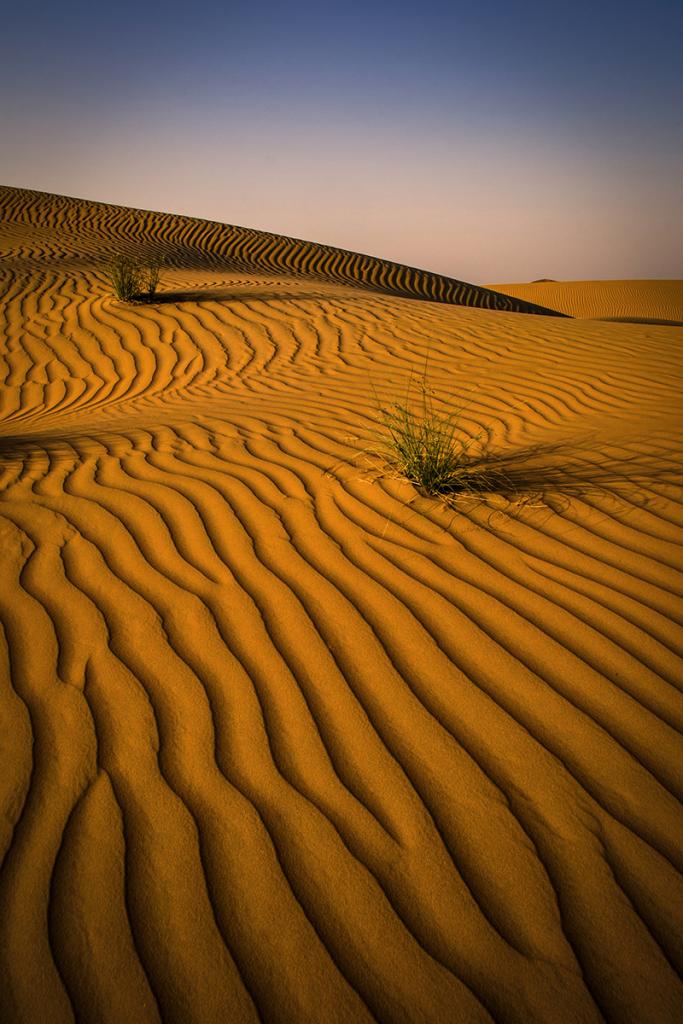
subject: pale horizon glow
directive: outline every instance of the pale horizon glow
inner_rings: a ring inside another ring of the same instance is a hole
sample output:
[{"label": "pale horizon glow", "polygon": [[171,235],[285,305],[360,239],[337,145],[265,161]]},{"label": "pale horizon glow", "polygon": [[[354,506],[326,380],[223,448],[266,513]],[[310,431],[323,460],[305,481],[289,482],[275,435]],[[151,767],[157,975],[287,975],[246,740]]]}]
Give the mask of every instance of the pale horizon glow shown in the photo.
[{"label": "pale horizon glow", "polygon": [[326,13],[305,2],[286,9],[268,4],[258,17],[247,4],[207,5],[189,18],[180,4],[128,12],[134,31],[127,32],[122,7],[105,14],[78,2],[63,5],[40,30],[18,11],[9,16],[10,56],[0,70],[2,84],[0,183],[128,206],[188,215],[304,238],[390,259],[477,283],[504,283],[545,277],[563,279],[683,277],[683,205],[680,188],[683,153],[683,74],[677,52],[683,15],[675,4],[656,3],[648,8],[646,25],[635,8],[607,3],[598,11],[578,1],[570,19],[531,1],[516,6],[514,19],[502,3],[484,3],[479,14],[462,5],[429,0],[418,13],[403,4],[350,5]]}]

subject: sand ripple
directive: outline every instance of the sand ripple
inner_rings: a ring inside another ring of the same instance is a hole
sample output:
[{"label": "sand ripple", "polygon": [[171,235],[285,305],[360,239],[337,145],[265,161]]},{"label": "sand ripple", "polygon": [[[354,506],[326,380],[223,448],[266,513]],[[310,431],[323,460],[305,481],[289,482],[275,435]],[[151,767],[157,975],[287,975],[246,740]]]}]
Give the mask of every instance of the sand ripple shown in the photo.
[{"label": "sand ripple", "polygon": [[[474,286],[259,232],[4,189],[0,437],[0,636],[3,768],[0,778],[0,1018],[9,1022],[430,1022],[671,1022],[682,1004],[683,503],[680,329],[527,315]],[[377,403],[399,397],[426,366],[437,406],[462,408],[462,428],[504,462],[524,501],[498,495],[445,509],[374,467],[364,456],[376,429]],[[109,295],[102,261],[115,248],[162,253],[169,259],[159,303],[126,307]]]}]

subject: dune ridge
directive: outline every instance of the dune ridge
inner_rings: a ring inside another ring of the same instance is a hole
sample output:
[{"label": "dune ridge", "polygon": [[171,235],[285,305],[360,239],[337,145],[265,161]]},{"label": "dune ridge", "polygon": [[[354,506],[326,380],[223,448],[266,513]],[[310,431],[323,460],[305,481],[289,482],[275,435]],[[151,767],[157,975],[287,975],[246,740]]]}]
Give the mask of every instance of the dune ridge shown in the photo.
[{"label": "dune ridge", "polygon": [[[13,259],[26,263],[44,256],[42,231],[48,230],[48,246],[54,246],[54,230],[59,231],[64,247],[50,248],[51,253],[65,259],[69,254],[69,235],[75,235],[78,251],[91,257],[110,259],[114,245],[122,252],[134,251],[136,255],[157,251],[161,244],[172,263],[203,268],[216,267],[233,271],[290,273],[376,289],[430,300],[484,308],[558,316],[563,314],[527,301],[430,272],[330,246],[265,232],[192,218],[97,203],[28,190],[13,189],[0,186],[0,205],[3,211],[3,242]],[[43,214],[47,202],[51,208],[51,224],[46,229]],[[31,245],[24,241],[24,228],[31,226]],[[105,222],[107,246],[103,249],[101,225]]]},{"label": "dune ridge", "polygon": [[[416,1022],[670,1022],[682,1006],[683,494],[680,329],[594,322],[425,300],[413,271],[380,278],[340,255],[317,263],[317,247],[286,240],[263,261],[275,235],[232,259],[227,235],[202,222],[4,189],[0,375],[0,700],[3,707],[0,839],[0,1019],[15,1022]],[[446,509],[367,461],[380,403],[394,400],[426,368],[437,408],[461,408],[462,430],[505,464],[525,502],[494,495]],[[112,298],[101,263],[114,246],[168,257],[158,303],[125,306]]]}]

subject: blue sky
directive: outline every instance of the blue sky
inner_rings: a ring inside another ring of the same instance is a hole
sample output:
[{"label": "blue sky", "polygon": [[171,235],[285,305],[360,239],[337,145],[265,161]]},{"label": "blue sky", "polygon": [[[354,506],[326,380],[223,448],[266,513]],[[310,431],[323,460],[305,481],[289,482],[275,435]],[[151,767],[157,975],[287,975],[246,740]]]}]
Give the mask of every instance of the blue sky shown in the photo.
[{"label": "blue sky", "polygon": [[17,6],[6,19],[0,79],[0,182],[139,207],[182,213],[310,238],[432,269],[466,280],[491,283],[536,278],[682,277],[683,269],[683,114],[683,3],[626,3],[454,2],[242,3],[87,4],[67,1],[31,12]]}]

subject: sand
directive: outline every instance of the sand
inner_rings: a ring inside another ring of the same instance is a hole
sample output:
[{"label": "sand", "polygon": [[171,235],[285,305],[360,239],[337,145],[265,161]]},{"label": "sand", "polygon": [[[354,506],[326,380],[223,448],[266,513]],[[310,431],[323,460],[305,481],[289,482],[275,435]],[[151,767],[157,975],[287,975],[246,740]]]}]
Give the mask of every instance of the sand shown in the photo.
[{"label": "sand", "polygon": [[[640,302],[652,283],[564,285],[527,286],[520,299],[584,317],[557,317],[474,286],[279,236],[13,189],[2,189],[0,374],[0,706],[2,710],[0,793],[0,1020],[30,1024],[274,1022],[507,1022],[669,1022],[681,1019],[683,951],[683,757],[683,436],[681,397],[683,328],[661,324],[609,322],[605,317],[682,320],[683,282],[666,283],[666,298]],[[460,408],[462,432],[505,461],[514,489],[444,506],[365,456],[377,429],[377,404],[399,399],[425,369],[437,409]],[[115,250],[167,257],[158,302],[128,306],[113,298],[104,265]]]},{"label": "sand", "polygon": [[683,288],[680,280],[611,280],[607,281],[541,281],[525,284],[490,285],[491,288],[512,297],[550,307],[575,318],[599,319],[609,321],[659,324],[683,327]]}]

